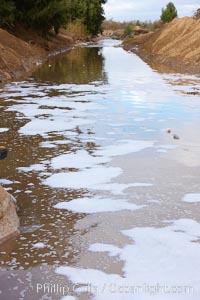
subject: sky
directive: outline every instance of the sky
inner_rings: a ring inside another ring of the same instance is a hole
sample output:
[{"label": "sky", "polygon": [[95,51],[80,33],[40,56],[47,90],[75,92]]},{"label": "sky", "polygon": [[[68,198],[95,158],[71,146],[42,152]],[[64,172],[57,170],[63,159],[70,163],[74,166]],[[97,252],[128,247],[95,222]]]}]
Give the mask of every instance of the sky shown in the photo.
[{"label": "sky", "polygon": [[[107,19],[111,19],[119,21],[140,20],[158,20],[160,17],[162,8],[167,6],[166,5],[170,0],[111,0],[107,0],[107,3],[104,8],[105,10],[105,15]],[[188,16],[192,16],[196,9],[200,7],[200,0],[171,0],[177,8],[179,17]]]}]

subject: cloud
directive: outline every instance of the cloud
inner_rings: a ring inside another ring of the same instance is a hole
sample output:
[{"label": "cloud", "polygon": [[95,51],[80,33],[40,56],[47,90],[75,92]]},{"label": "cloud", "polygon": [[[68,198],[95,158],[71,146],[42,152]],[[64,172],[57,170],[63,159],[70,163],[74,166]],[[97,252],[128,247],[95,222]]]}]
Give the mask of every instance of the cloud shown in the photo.
[{"label": "cloud", "polygon": [[[165,7],[169,0],[113,0],[109,0],[105,6],[105,14],[107,19],[113,19],[121,21],[126,20],[137,20],[135,19],[144,20],[155,20],[160,18],[162,8]],[[174,0],[173,2],[177,9],[180,17],[187,16],[191,16],[198,7],[200,7],[200,2],[197,0]]]}]

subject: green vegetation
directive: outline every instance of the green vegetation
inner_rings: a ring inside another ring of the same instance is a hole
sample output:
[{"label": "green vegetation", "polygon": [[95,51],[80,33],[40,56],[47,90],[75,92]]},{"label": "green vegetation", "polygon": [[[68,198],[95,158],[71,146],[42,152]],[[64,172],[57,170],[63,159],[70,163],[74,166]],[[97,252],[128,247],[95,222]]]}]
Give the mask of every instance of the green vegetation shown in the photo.
[{"label": "green vegetation", "polygon": [[135,26],[132,24],[130,24],[126,26],[124,30],[124,37],[133,37],[134,33],[133,32]]},{"label": "green vegetation", "polygon": [[15,17],[15,6],[13,1],[11,0],[1,0],[0,3],[0,27],[4,27],[5,26],[9,27],[14,21]]},{"label": "green vegetation", "polygon": [[150,31],[154,31],[159,28],[160,28],[160,21],[153,21],[155,22],[149,21],[139,22],[139,21],[121,22],[113,21],[112,19],[110,20],[105,20],[103,23],[103,30],[110,30],[115,31],[120,30],[124,30],[129,27],[129,28],[131,27],[133,29],[137,27],[138,26],[143,29],[147,29]]},{"label": "green vegetation", "polygon": [[53,29],[57,35],[60,28],[72,22],[77,22],[77,19],[85,27],[88,34],[95,35],[101,32],[101,25],[104,19],[104,11],[102,5],[106,3],[106,0],[27,0],[0,0],[0,27],[9,27],[13,26],[16,22],[24,25],[34,29],[40,32],[45,35]]},{"label": "green vegetation", "polygon": [[64,29],[62,29],[61,33],[63,33],[67,36],[71,37],[73,41],[74,40],[78,40],[77,39],[81,40],[85,40],[87,37],[87,30],[85,26],[84,25],[81,20],[74,20],[73,22],[71,21],[66,25]]},{"label": "green vegetation", "polygon": [[166,9],[163,8],[162,10],[161,19],[164,23],[168,23],[172,21],[174,18],[178,17],[177,9],[176,9],[175,5],[171,2],[169,2],[166,7]]},{"label": "green vegetation", "polygon": [[105,20],[102,25],[103,29],[105,35],[108,35],[113,36],[120,39],[132,38],[137,35],[139,34],[143,34],[149,32],[153,32],[160,28],[161,24],[161,21],[157,21],[153,22],[149,21],[143,21],[145,22],[140,21],[122,22],[113,21],[112,19],[110,20]]},{"label": "green vegetation", "polygon": [[67,5],[65,1],[61,0],[55,1],[57,0],[28,0],[30,1],[22,0],[14,0],[16,8],[16,19],[21,23],[27,25],[32,28],[42,32],[44,35],[52,29],[50,28],[54,28],[56,35],[62,25],[66,24],[69,17],[69,13],[67,9]]},{"label": "green vegetation", "polygon": [[194,16],[194,20],[195,19],[199,20],[200,18],[200,8],[198,8],[194,14],[193,18]]},{"label": "green vegetation", "polygon": [[89,34],[95,35],[102,31],[101,26],[101,25],[104,20],[104,11],[102,5],[106,3],[106,0],[71,0],[71,20],[73,21],[77,20],[77,19],[82,21],[87,30]]}]

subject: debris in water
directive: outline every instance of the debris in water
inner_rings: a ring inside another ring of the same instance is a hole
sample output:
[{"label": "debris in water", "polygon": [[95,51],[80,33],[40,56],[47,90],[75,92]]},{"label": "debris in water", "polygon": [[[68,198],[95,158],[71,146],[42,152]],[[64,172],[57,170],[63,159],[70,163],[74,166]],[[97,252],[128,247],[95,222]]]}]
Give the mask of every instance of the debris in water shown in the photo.
[{"label": "debris in water", "polygon": [[179,140],[180,138],[178,135],[174,134],[173,137],[174,139]]},{"label": "debris in water", "polygon": [[4,148],[6,147],[0,146],[0,160],[6,158],[8,154],[8,149]]},{"label": "debris in water", "polygon": [[171,133],[171,128],[166,128],[166,133]]}]

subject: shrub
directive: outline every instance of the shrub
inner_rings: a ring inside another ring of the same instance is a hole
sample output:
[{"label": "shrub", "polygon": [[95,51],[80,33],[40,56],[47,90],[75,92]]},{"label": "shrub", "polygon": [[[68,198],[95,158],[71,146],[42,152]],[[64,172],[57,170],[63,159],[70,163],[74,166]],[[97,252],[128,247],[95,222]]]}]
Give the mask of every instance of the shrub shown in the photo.
[{"label": "shrub", "polygon": [[88,33],[95,35],[102,31],[101,26],[104,19],[104,13],[103,6],[106,2],[106,0],[0,0],[0,26],[4,26],[10,24],[16,20],[17,22],[30,27],[37,30],[42,33],[46,35],[53,28],[56,34],[57,34],[61,26],[65,25],[69,22],[73,22],[79,20],[83,23],[86,28]]},{"label": "shrub", "polygon": [[130,24],[126,27],[125,26],[124,33],[125,38],[126,37],[130,36],[133,32],[133,26],[134,25]]},{"label": "shrub", "polygon": [[69,16],[68,6],[64,0],[49,0],[51,1],[45,0],[37,0],[35,1],[31,0],[27,1],[19,0],[15,0],[16,4],[18,19],[23,23],[35,29],[40,31],[44,34],[47,34],[53,27],[56,34],[57,34],[61,26],[67,23]]},{"label": "shrub", "polygon": [[172,2],[169,2],[166,7],[166,9],[162,9],[161,19],[164,23],[168,23],[172,21],[172,20],[178,16],[177,10],[175,6]]},{"label": "shrub", "polygon": [[0,3],[0,26],[3,27],[9,27],[13,24],[15,17],[15,5],[13,1],[11,0],[9,1],[5,0],[1,0]]},{"label": "shrub", "polygon": [[63,30],[66,35],[71,37],[71,38],[75,40],[78,39],[85,39],[87,36],[87,31],[85,26],[81,20],[75,20],[74,22],[70,22],[67,24],[65,29]]},{"label": "shrub", "polygon": [[193,18],[194,17],[196,19],[200,19],[200,8],[198,8],[194,14]]}]

